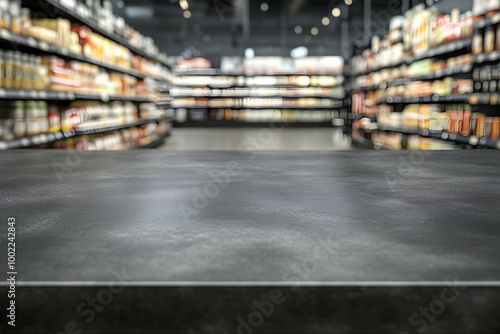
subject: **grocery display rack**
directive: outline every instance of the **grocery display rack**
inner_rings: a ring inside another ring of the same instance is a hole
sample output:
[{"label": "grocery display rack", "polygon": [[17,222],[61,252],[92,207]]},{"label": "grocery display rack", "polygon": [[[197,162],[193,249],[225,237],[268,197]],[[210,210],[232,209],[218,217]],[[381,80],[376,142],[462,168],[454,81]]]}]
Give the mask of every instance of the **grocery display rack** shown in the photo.
[{"label": "grocery display rack", "polygon": [[100,27],[97,21],[89,19],[83,17],[72,9],[67,7],[64,1],[60,0],[46,0],[40,1],[34,0],[24,1],[30,4],[32,8],[37,8],[50,15],[55,14],[69,19],[73,22],[85,25],[92,29],[93,31],[102,35],[117,43],[126,47],[136,54],[158,62],[171,69],[170,65],[166,60],[154,55],[149,54],[140,48],[128,42],[125,38],[114,33],[111,33]]},{"label": "grocery display rack", "polygon": [[500,141],[494,141],[484,137],[470,136],[463,136],[454,134],[450,134],[445,132],[439,133],[433,133],[427,130],[420,130],[402,129],[390,127],[385,127],[379,126],[378,130],[382,131],[399,133],[407,135],[417,135],[426,138],[436,139],[446,141],[469,145],[475,147],[480,147],[494,149],[500,149]]},{"label": "grocery display rack", "polygon": [[[480,111],[486,114],[498,116],[498,108],[500,97],[499,93],[476,93],[441,95],[419,96],[415,97],[391,96],[375,101],[367,101],[365,106],[369,108],[381,105],[403,106],[413,104],[454,104],[458,103],[469,104],[474,112]],[[457,78],[472,78],[473,69],[481,64],[498,62],[500,58],[500,51],[491,52],[472,55],[471,63],[440,70],[423,76],[404,78],[364,87],[349,85],[349,93],[364,92],[371,92],[392,87],[400,86],[419,81],[432,81],[448,77]],[[395,69],[402,65],[410,65],[417,61],[433,58],[445,59],[449,57],[466,54],[467,52],[472,53],[472,36],[468,38],[451,42],[431,49],[423,54],[408,58],[398,63],[363,71],[353,72],[354,77],[367,75],[384,70]],[[415,135],[440,141],[452,142],[470,148],[479,148],[500,149],[500,141],[492,140],[475,136],[462,136],[445,132],[431,133],[426,130],[419,130],[401,129],[390,127],[385,127],[378,125],[375,131],[384,131],[390,133],[399,133],[405,135]],[[366,118],[372,123],[377,123],[377,115],[356,114],[352,113],[348,117],[348,134],[356,141],[366,147],[381,149],[366,138],[353,136],[352,123]],[[500,23],[500,13],[474,23],[474,33],[479,29]],[[395,108],[393,112],[399,112],[401,108]]]},{"label": "grocery display rack", "polygon": [[[261,111],[297,111],[301,112],[316,111],[334,111],[346,107],[345,99],[337,98],[327,95],[313,95],[309,94],[297,95],[270,95],[214,94],[211,90],[226,89],[271,89],[288,88],[297,90],[310,88],[343,89],[342,84],[345,80],[342,75],[330,74],[281,73],[254,74],[244,73],[229,73],[216,69],[175,72],[176,77],[243,77],[247,78],[266,77],[335,77],[340,79],[341,84],[334,86],[327,85],[323,86],[315,85],[271,84],[267,85],[259,84],[254,85],[244,84],[226,84],[221,83],[195,84],[173,83],[170,88],[210,89],[210,94],[177,94],[169,93],[174,101],[171,107],[177,110],[189,110],[208,113],[219,110],[230,110],[239,111],[244,110]],[[225,127],[264,126],[276,120],[262,121],[244,121],[238,120],[230,121],[206,120],[202,121],[189,119],[183,122],[177,122],[175,126],[184,127]],[[258,99],[262,100],[271,99],[293,100],[308,99],[329,100],[333,104],[329,106],[312,106],[262,105],[243,105],[243,101],[247,99]],[[237,105],[181,105],[175,102],[175,99],[196,99],[212,101],[219,99],[233,99]],[[288,125],[309,127],[320,126],[332,126],[333,119],[326,121],[293,121],[287,122]]]},{"label": "grocery display rack", "polygon": [[360,72],[354,72],[352,76],[361,76],[366,75],[383,70],[396,68],[402,65],[410,65],[414,62],[440,56],[445,56],[461,51],[468,49],[472,46],[472,38],[469,38],[461,40],[452,42],[442,45],[430,50],[427,52],[417,56],[409,57],[402,61],[397,63],[375,68]]},{"label": "grocery display rack", "polygon": [[165,78],[159,78],[144,74],[136,70],[123,67],[74,53],[66,49],[36,39],[32,37],[28,37],[16,34],[13,33],[4,29],[0,29],[0,44],[10,44],[20,50],[24,50],[28,52],[35,52],[50,55],[54,55],[69,60],[74,60],[83,62],[98,66],[104,69],[128,75],[140,79],[152,78],[159,81],[165,81]]},{"label": "grocery display rack", "polygon": [[[97,66],[104,70],[130,76],[142,80],[153,79],[161,86],[170,83],[167,78],[146,74],[134,69],[114,64],[73,52],[65,48],[39,40],[33,37],[17,34],[5,29],[0,29],[0,48],[40,55],[52,55],[68,61],[78,61]],[[0,88],[0,100],[9,101],[46,101],[56,105],[65,105],[70,102],[77,101],[116,102],[130,102],[135,104],[146,103],[156,104],[159,108],[166,109],[169,103],[154,101],[148,96],[117,96],[103,91],[95,94],[79,93],[67,91],[13,89]],[[85,18],[66,6],[64,1],[56,0],[37,1],[33,0],[23,0],[23,5],[39,13],[43,13],[45,17],[62,17],[74,23],[84,24],[97,33],[127,48],[133,53],[156,62],[170,69],[169,65],[166,60],[159,56],[149,54],[140,48],[131,44],[124,38],[100,28],[97,22]],[[133,123],[89,129],[84,131],[73,130],[44,133],[34,136],[28,136],[11,140],[0,141],[0,150],[4,150],[35,147],[85,135],[109,133],[118,130],[137,127],[147,124],[164,122],[172,123],[173,119],[163,116],[159,118],[141,119]],[[161,145],[170,133],[154,140],[143,148],[155,147]]]},{"label": "grocery display rack", "polygon": [[37,147],[37,146],[54,143],[61,140],[73,138],[84,135],[97,134],[105,133],[135,127],[146,124],[164,121],[171,121],[171,119],[162,117],[157,119],[143,119],[132,123],[114,126],[105,127],[82,131],[75,130],[65,131],[59,131],[21,138],[8,141],[0,141],[0,151],[3,150],[17,149]]}]

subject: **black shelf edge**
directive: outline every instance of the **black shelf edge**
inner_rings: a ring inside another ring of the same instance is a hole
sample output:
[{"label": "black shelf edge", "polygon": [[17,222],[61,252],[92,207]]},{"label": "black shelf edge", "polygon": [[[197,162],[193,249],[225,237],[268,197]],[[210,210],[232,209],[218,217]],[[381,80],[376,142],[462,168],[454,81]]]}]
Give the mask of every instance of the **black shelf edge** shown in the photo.
[{"label": "black shelf edge", "polygon": [[317,128],[332,127],[332,121],[318,122],[290,121],[284,121],[278,120],[274,122],[270,121],[256,122],[232,121],[193,121],[191,120],[186,122],[180,122],[174,123],[174,127],[179,128],[189,127],[196,128],[223,128],[227,127],[244,128],[267,127],[279,125],[283,125],[290,128]]},{"label": "black shelf edge", "polygon": [[495,141],[485,137],[481,138],[476,136],[464,136],[446,133],[447,132],[437,133],[431,133],[430,131],[422,130],[415,130],[403,129],[387,127],[379,127],[378,130],[383,131],[400,133],[408,135],[418,135],[422,137],[427,138],[435,139],[470,145],[476,147],[483,147],[493,149],[500,149],[500,141]]},{"label": "black shelf edge", "polygon": [[250,89],[267,88],[288,88],[292,89],[313,88],[320,88],[329,89],[341,88],[345,87],[341,85],[331,86],[316,86],[308,85],[310,86],[288,85],[242,85],[201,85],[193,84],[195,85],[185,84],[176,84],[172,83],[170,86],[176,88],[176,87],[183,88],[193,88],[193,89],[197,88],[220,89],[231,89],[246,88]]},{"label": "black shelf edge", "polygon": [[325,110],[325,111],[343,108],[343,104],[338,106],[320,107],[288,107],[270,106],[266,107],[262,106],[247,106],[243,107],[231,106],[233,107],[227,106],[214,107],[202,106],[172,106],[173,109],[204,109],[208,110],[221,109],[243,110],[247,109],[252,110]]},{"label": "black shelf edge", "polygon": [[491,25],[496,25],[494,24],[500,23],[500,14],[495,14],[494,16],[487,18],[483,19],[479,21],[474,24],[474,29],[481,29]]},{"label": "black shelf edge", "polygon": [[65,59],[75,60],[95,65],[107,70],[129,75],[141,79],[151,78],[158,81],[166,81],[165,79],[157,78],[153,76],[140,73],[139,71],[122,67],[112,64],[71,52],[68,50],[36,39],[32,37],[28,37],[12,33],[4,29],[0,29],[0,42],[12,43],[28,49],[47,54],[58,56]]},{"label": "black shelf edge", "polygon": [[437,96],[437,95],[422,97],[391,97],[377,101],[375,105],[384,104],[408,104],[431,103],[429,104],[438,103],[453,103],[455,102],[471,104],[472,106],[481,105],[485,106],[487,105],[496,106],[500,105],[500,94],[496,93],[468,93],[466,94],[454,94],[443,96]]},{"label": "black shelf edge", "polygon": [[365,71],[354,74],[354,76],[360,76],[367,75],[371,73],[380,71],[386,69],[390,69],[398,67],[405,64],[409,65],[416,61],[432,58],[437,56],[441,56],[455,52],[470,47],[472,44],[472,38],[468,38],[456,41],[445,44],[432,49],[426,53],[421,55],[415,56],[410,57],[403,61],[398,63],[382,67],[375,69]]},{"label": "black shelf edge", "polygon": [[494,62],[500,60],[500,51],[492,51],[494,52],[487,53],[483,53],[473,56],[472,62],[473,64],[477,65],[490,62]]},{"label": "black shelf edge", "polygon": [[[413,82],[420,81],[427,81],[439,79],[450,76],[460,74],[464,74],[471,73],[473,66],[470,64],[462,66],[438,71],[434,73],[422,76],[409,78],[399,79],[386,83],[387,87],[397,86]],[[383,86],[384,84],[380,85]]]},{"label": "black shelf edge", "polygon": [[276,99],[280,98],[287,99],[325,99],[335,101],[341,101],[345,98],[337,98],[329,96],[316,96],[312,95],[308,96],[307,95],[299,96],[288,96],[282,95],[280,96],[276,95],[270,96],[248,95],[244,96],[234,95],[207,96],[185,95],[171,95],[175,99],[184,99],[188,98],[203,99],[219,99],[223,98],[238,99],[252,98],[269,99]]},{"label": "black shelf edge", "polygon": [[230,73],[218,72],[214,73],[192,72],[174,72],[175,76],[181,77],[198,76],[215,77],[219,76],[234,77],[244,77],[248,78],[259,77],[295,77],[293,76],[302,77],[341,77],[345,78],[342,73],[332,74],[325,74],[327,73],[319,74],[283,73],[265,74],[238,73]]},{"label": "black shelf edge", "polygon": [[456,41],[439,46],[429,51],[425,54],[408,58],[407,60],[407,64],[410,64],[416,61],[422,60],[435,57],[449,54],[458,51],[465,49],[472,46],[472,37],[470,37],[465,39]]},{"label": "black shelf edge", "polygon": [[447,103],[458,102],[469,103],[472,97],[478,94],[451,94],[453,95],[440,96],[436,95],[423,97],[391,97],[384,99],[378,100],[376,103],[377,105],[382,104],[406,104],[431,103],[429,104],[438,103]]},{"label": "black shelf edge", "polygon": [[351,113],[348,115],[348,119],[350,120],[354,120],[369,119],[373,122],[377,121],[377,116],[375,115],[369,115],[357,114]]},{"label": "black shelf edge", "polygon": [[112,101],[146,102],[153,103],[152,101],[144,97],[113,96],[105,94],[96,95],[86,94],[77,94],[69,92],[46,91],[14,89],[0,89],[0,100],[34,100],[57,101],[64,101],[87,100],[107,102]]},{"label": "black shelf edge", "polygon": [[63,14],[68,18],[78,23],[83,24],[87,26],[95,32],[100,34],[105,37],[113,41],[126,47],[134,53],[154,61],[156,61],[171,69],[171,65],[164,61],[157,56],[149,54],[142,50],[138,47],[131,44],[123,38],[114,34],[110,33],[103,29],[98,26],[97,22],[92,22],[85,18],[74,12],[69,8],[66,7],[57,0],[44,0],[45,3],[53,7],[56,13]]},{"label": "black shelf edge", "polygon": [[100,128],[96,128],[88,130],[76,130],[75,132],[75,136],[87,135],[103,133],[110,132],[123,129],[125,128],[129,128],[139,126],[146,124],[160,122],[158,121],[166,120],[163,118],[161,119],[144,119],[137,121],[133,123],[125,124],[114,126]]},{"label": "black shelf edge", "polygon": [[[472,72],[473,66],[470,64],[462,66],[438,71],[434,73],[423,76],[397,79],[392,81],[366,87],[359,87],[351,90],[356,91],[372,91],[385,88],[386,87],[390,87],[402,85],[418,81],[427,81],[434,80],[458,74],[466,74]],[[498,59],[500,59],[500,52],[498,52]]]},{"label": "black shelf edge", "polygon": [[21,138],[8,141],[0,141],[0,151],[5,150],[17,149],[33,147],[52,143],[69,138],[75,137],[75,131],[68,131],[66,132],[56,132]]},{"label": "black shelf edge", "polygon": [[61,140],[68,139],[80,136],[110,132],[127,128],[130,128],[150,123],[154,123],[171,119],[165,118],[158,119],[146,119],[131,123],[118,126],[102,128],[98,128],[86,131],[78,131],[72,130],[63,132],[61,131],[16,139],[8,141],[0,141],[0,151],[5,150],[28,148],[53,143]]},{"label": "black shelf edge", "polygon": [[383,86],[381,85],[373,85],[371,86],[363,87],[359,87],[350,89],[351,92],[365,92],[378,90]]}]

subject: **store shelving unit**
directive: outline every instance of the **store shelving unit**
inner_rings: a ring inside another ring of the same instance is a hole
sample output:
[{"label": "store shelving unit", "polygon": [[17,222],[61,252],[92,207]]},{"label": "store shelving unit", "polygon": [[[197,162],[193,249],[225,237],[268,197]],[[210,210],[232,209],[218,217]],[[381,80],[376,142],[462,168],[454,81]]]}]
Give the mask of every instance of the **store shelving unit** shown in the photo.
[{"label": "store shelving unit", "polygon": [[466,50],[470,48],[472,44],[472,38],[467,38],[467,39],[456,41],[434,48],[423,54],[410,57],[407,57],[406,59],[396,63],[367,70],[359,72],[354,72],[353,76],[361,76],[366,75],[383,70],[396,68],[402,65],[410,65],[415,62],[421,60],[437,57],[441,57],[461,51]]},{"label": "store shelving unit", "polygon": [[[39,40],[29,36],[20,35],[5,29],[0,29],[0,48],[7,50],[19,51],[42,56],[48,56],[52,55],[68,61],[77,61],[97,66],[103,70],[127,75],[142,80],[153,79],[160,85],[165,85],[169,83],[169,78],[146,74],[134,69],[114,64],[73,52],[65,48]],[[70,91],[54,91],[42,90],[8,89],[0,88],[0,100],[21,101],[45,101],[53,105],[64,106],[74,101],[93,101],[106,103],[111,102],[131,102],[135,104],[150,103],[155,104],[162,109],[168,109],[168,103],[159,102],[146,96],[118,96],[104,92],[93,94],[78,93]],[[28,7],[34,12],[43,13],[43,17],[55,18],[60,17],[67,19],[72,23],[82,24],[89,27],[93,31],[127,48],[133,53],[160,64],[170,69],[165,56],[150,54],[139,47],[130,43],[126,38],[102,29],[96,20],[84,18],[73,9],[66,7],[66,2],[59,0],[23,0],[23,5]],[[174,119],[164,116],[155,118],[141,119],[133,123],[82,130],[60,131],[40,134],[35,136],[28,136],[7,141],[0,141],[0,150],[27,148],[50,144],[63,140],[86,135],[104,134],[119,130],[138,127],[146,124],[167,122],[171,124]],[[170,133],[169,132],[160,138],[156,139],[144,148],[155,147],[161,144]]]},{"label": "store shelving unit", "polygon": [[136,54],[158,62],[169,68],[171,68],[167,61],[157,55],[148,54],[138,46],[133,45],[124,37],[108,31],[99,26],[99,22],[90,18],[85,18],[71,8],[68,8],[65,2],[61,0],[44,0],[42,1],[34,0],[27,1],[33,8],[37,8],[48,14],[54,14],[69,19],[70,21],[85,25],[92,29],[94,31],[108,38],[113,41],[126,47]]},{"label": "store shelving unit", "polygon": [[478,147],[494,149],[500,149],[500,141],[494,141],[489,139],[485,137],[469,136],[463,136],[454,134],[450,134],[445,132],[441,133],[433,133],[426,130],[421,130],[401,129],[395,128],[378,126],[378,130],[382,131],[399,133],[407,135],[417,135],[422,137],[452,142],[459,144],[464,144],[469,145],[473,147]]},{"label": "store shelving unit", "polygon": [[[310,88],[343,89],[339,86],[331,86],[279,84],[248,84],[247,79],[262,77],[338,77],[342,83],[345,79],[338,75],[325,74],[281,73],[259,73],[254,75],[247,73],[224,73],[217,69],[209,69],[201,71],[187,71],[175,73],[179,77],[228,78],[245,78],[244,84],[224,84],[220,82],[210,83],[208,79],[202,84],[192,84],[174,83],[171,88],[182,88],[195,90],[200,89],[207,90],[198,94],[176,94],[171,91],[171,95],[173,99],[172,107],[178,110],[182,110],[204,112],[208,114],[212,111],[225,110],[231,110],[236,112],[245,110],[260,111],[290,111],[297,112],[330,111],[341,109],[345,107],[344,99],[322,94],[293,94],[271,95],[255,94],[256,89],[283,89],[288,88],[297,90]],[[258,122],[250,120],[246,121],[237,120],[231,121],[226,121],[209,120],[205,117],[203,121],[189,119],[184,122],[178,122],[176,126],[191,127],[213,127],[218,126],[222,127],[263,126],[280,120],[273,120]],[[287,105],[286,101],[299,100],[300,99],[314,99],[331,101],[331,105],[325,106],[317,105],[311,106]],[[332,126],[332,120],[318,121],[303,121],[287,122],[288,125],[309,127],[320,126]],[[286,102],[281,105],[274,103],[260,105],[250,102],[251,99],[266,100],[281,100]],[[196,105],[182,105],[176,99],[194,99],[205,100]],[[232,94],[223,94],[217,90],[232,89],[247,89],[246,93],[236,92]],[[226,105],[217,105],[213,103],[220,99],[233,100]]]},{"label": "store shelving unit", "polygon": [[15,34],[4,29],[0,29],[0,44],[10,44],[16,46],[17,49],[26,51],[27,52],[35,52],[40,54],[53,55],[69,60],[74,60],[83,62],[98,66],[106,70],[129,75],[139,79],[145,79],[150,77],[156,80],[162,81],[166,80],[163,78],[155,77],[144,74],[136,70],[119,66],[71,52],[67,49],[41,41],[37,40],[34,38]]},{"label": "store shelving unit", "polygon": [[42,145],[54,143],[60,140],[73,138],[84,135],[99,134],[140,126],[146,124],[164,121],[169,121],[172,119],[164,118],[157,119],[147,119],[139,120],[133,123],[92,129],[82,131],[76,130],[52,132],[8,141],[0,141],[0,150],[18,149],[25,148],[36,147]]},{"label": "store shelving unit", "polygon": [[[375,92],[420,81],[433,81],[450,77],[456,79],[471,79],[474,68],[481,64],[498,62],[500,58],[500,51],[470,55],[470,63],[454,66],[421,76],[396,79],[391,81],[364,87],[355,86],[354,79],[349,86],[349,90],[353,93],[364,94],[368,93],[370,97],[365,103],[366,108],[380,107],[384,105],[391,106],[393,112],[400,112],[405,105],[416,104],[439,104],[443,105],[458,104],[470,105],[473,112],[480,112],[492,116],[499,116],[497,107],[500,100],[499,93],[475,93],[421,96],[390,96],[374,101],[373,97]],[[369,119],[370,124],[366,133],[363,129],[359,129],[365,136],[358,139],[362,142],[370,141],[369,147],[374,144],[368,138],[373,131],[403,134],[405,136],[417,136],[430,139],[455,143],[460,147],[500,149],[499,141],[475,136],[464,136],[448,133],[431,133],[426,130],[413,130],[384,127],[377,123],[377,116],[373,114],[373,108],[369,115],[359,114],[352,114],[348,115],[349,133],[353,133],[352,127],[355,121],[358,126],[361,119]],[[472,52],[472,37],[455,41],[433,48],[422,54],[410,57],[400,62],[386,66],[382,66],[361,71],[355,72],[354,77],[365,76],[384,70],[395,70],[404,65],[411,65],[417,61],[434,58],[446,59],[450,57],[465,55]],[[474,24],[474,32],[487,26],[500,23],[500,13],[492,17],[482,20]],[[375,130],[372,129],[375,123]],[[358,140],[353,137],[353,141]]]}]

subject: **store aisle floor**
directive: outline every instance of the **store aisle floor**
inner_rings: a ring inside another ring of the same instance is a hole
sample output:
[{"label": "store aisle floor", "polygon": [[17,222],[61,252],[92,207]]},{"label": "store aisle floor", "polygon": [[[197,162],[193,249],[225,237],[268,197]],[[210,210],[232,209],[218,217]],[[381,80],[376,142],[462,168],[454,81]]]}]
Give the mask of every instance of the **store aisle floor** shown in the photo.
[{"label": "store aisle floor", "polygon": [[259,150],[352,150],[350,139],[344,136],[341,128],[322,128],[274,130],[270,128],[251,128],[237,129],[215,128],[206,129],[194,128],[176,128],[166,142],[160,149],[165,150],[236,150],[248,143]]}]

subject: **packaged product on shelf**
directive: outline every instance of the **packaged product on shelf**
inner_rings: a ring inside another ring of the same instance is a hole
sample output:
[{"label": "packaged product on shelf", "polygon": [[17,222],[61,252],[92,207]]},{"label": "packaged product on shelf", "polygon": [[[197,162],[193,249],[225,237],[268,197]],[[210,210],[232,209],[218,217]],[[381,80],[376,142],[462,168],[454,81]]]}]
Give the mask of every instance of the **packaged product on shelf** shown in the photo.
[{"label": "packaged product on shelf", "polygon": [[136,106],[130,102],[118,102],[106,103],[91,101],[77,101],[71,103],[68,108],[61,109],[61,127],[63,131],[77,130],[84,131],[101,128],[131,124],[135,122],[139,119],[138,110]]},{"label": "packaged product on shelf", "polygon": [[[49,19],[32,19],[30,10],[26,8],[20,8],[20,1],[10,1],[2,0],[0,3],[0,28],[7,29],[14,33],[32,37],[43,42],[54,45],[67,50],[73,53],[83,55],[90,58],[119,66],[128,69],[134,69],[146,75],[150,75],[163,79],[167,79],[168,73],[165,67],[156,61],[148,60],[140,56],[133,56],[131,52],[128,48],[94,32],[90,28],[76,24],[72,24],[69,20],[61,18]],[[149,47],[151,52],[157,50],[152,40],[145,39],[144,47]]]},{"label": "packaged product on shelf", "polygon": [[485,30],[483,52],[488,53],[489,53],[495,50],[495,30],[493,26],[487,26]]},{"label": "packaged product on shelf", "polygon": [[500,8],[500,1],[496,0],[474,0],[473,7],[473,11],[475,16],[479,18],[483,16],[490,17],[498,13],[498,12]]},{"label": "packaged product on shelf", "polygon": [[0,110],[0,117],[2,120],[2,127],[1,132],[4,134],[2,140],[12,140],[15,138],[22,138],[28,136],[33,136],[48,132],[49,128],[47,115],[47,104],[43,101],[4,101]]}]

